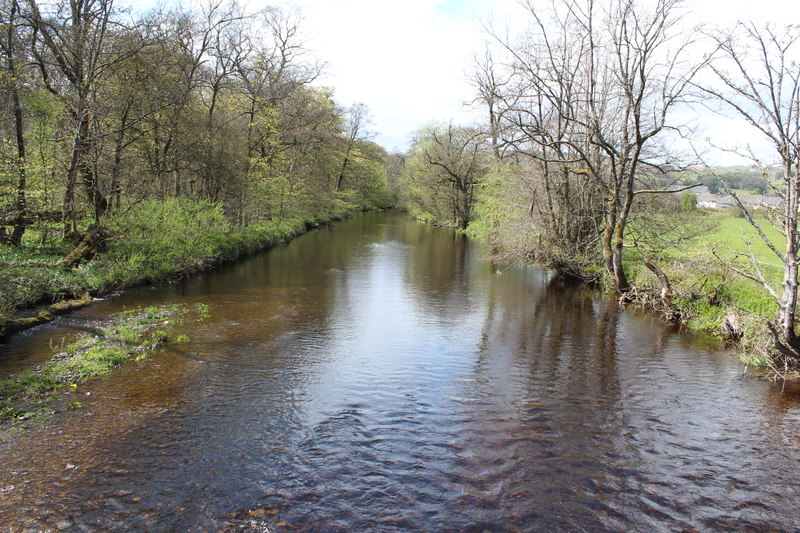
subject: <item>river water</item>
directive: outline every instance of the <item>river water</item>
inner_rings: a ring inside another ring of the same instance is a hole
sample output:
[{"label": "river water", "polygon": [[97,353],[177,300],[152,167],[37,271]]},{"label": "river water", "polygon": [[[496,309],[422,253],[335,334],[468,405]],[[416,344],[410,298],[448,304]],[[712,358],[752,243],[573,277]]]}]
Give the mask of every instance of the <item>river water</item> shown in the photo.
[{"label": "river water", "polygon": [[747,377],[731,355],[703,339],[674,332],[649,316],[619,308],[612,300],[533,268],[495,268],[483,258],[481,246],[449,231],[419,224],[398,214],[368,214],[306,234],[287,245],[180,283],[135,290],[96,304],[0,345],[2,373],[44,358],[51,344],[125,307],[174,302],[207,303],[212,317],[180,326],[191,342],[168,345],[143,363],[131,363],[110,376],[80,387],[84,409],[68,412],[0,445],[0,530],[147,531],[795,531],[799,526],[800,399],[771,384]]}]

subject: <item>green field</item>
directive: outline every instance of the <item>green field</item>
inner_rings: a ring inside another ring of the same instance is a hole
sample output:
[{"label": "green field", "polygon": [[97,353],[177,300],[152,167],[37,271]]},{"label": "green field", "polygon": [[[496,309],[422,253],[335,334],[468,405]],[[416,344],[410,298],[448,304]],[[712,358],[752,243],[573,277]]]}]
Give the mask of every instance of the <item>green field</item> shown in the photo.
[{"label": "green field", "polygon": [[[764,348],[768,342],[765,325],[767,320],[775,320],[778,305],[761,284],[736,273],[732,267],[748,273],[755,273],[750,253],[756,259],[758,267],[776,291],[781,292],[782,265],[780,260],[768,247],[746,219],[733,217],[711,217],[707,215],[688,218],[684,222],[687,227],[701,228],[697,236],[650,258],[658,263],[670,279],[675,296],[672,301],[679,309],[688,328],[718,333],[726,315],[735,314],[744,327],[745,337],[742,341],[742,359],[749,364],[765,365]],[[631,254],[631,279],[636,286],[658,290],[658,281],[642,264],[643,255]],[[780,252],[784,250],[785,240],[779,231],[764,221],[763,231]]]},{"label": "green field", "polygon": [[[704,247],[715,248],[720,256],[734,258],[737,253],[753,253],[760,265],[765,266],[773,271],[776,267],[779,271],[782,267],[780,259],[771,251],[750,223],[744,218],[725,217],[718,220],[719,224],[715,231],[705,239],[698,242],[694,247]],[[779,251],[784,252],[786,242],[784,236],[776,229],[766,221],[760,220],[759,222],[764,233]]]}]

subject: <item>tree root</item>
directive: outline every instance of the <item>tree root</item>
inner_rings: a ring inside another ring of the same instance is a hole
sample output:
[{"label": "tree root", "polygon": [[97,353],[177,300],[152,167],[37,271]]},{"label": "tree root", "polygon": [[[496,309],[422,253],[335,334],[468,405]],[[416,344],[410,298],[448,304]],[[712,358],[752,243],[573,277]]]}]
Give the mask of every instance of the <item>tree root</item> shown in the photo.
[{"label": "tree root", "polygon": [[724,337],[733,341],[737,341],[741,339],[743,335],[743,329],[741,323],[736,315],[730,313],[724,317],[721,328]]},{"label": "tree root", "polygon": [[773,347],[777,352],[778,356],[777,359],[784,364],[784,367],[788,370],[795,370],[800,369],[800,352],[792,346],[785,342],[784,342],[780,333],[773,322],[768,321],[766,325],[773,340]]},{"label": "tree root", "polygon": [[683,324],[683,317],[681,311],[668,300],[664,300],[661,295],[652,291],[643,290],[636,287],[632,287],[619,298],[620,305],[639,305],[656,312],[669,324]]}]

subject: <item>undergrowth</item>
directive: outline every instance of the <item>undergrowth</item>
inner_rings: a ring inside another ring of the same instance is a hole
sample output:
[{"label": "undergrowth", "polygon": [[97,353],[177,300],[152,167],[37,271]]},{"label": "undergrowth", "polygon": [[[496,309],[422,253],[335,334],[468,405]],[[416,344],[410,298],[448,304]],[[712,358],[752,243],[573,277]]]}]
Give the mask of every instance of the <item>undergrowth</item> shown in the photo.
[{"label": "undergrowth", "polygon": [[[765,324],[777,317],[777,303],[761,285],[736,273],[730,266],[743,270],[750,268],[747,259],[735,254],[749,251],[746,242],[751,236],[741,220],[723,219],[718,231],[697,238],[683,247],[647,257],[662,269],[670,281],[672,292],[671,305],[679,314],[682,322],[689,329],[715,334],[737,344],[739,358],[746,365],[761,368],[770,367],[770,337]],[[657,293],[660,289],[659,280],[642,264],[642,258],[632,254],[626,265],[632,284],[643,290]],[[764,273],[775,287],[779,287],[781,270],[776,267],[766,247],[753,247]],[[738,338],[727,337],[723,327],[726,317],[734,317],[741,328]]]},{"label": "undergrowth", "polygon": [[286,242],[310,228],[335,219],[343,218],[359,209],[351,204],[340,202],[327,211],[307,216],[264,221],[244,226],[231,226],[218,204],[185,198],[172,198],[164,200],[149,200],[109,215],[103,222],[108,234],[105,250],[100,251],[93,259],[74,268],[61,266],[61,262],[70,252],[75,244],[53,238],[45,239],[35,230],[27,231],[21,247],[0,245],[0,328],[20,310],[39,304],[45,304],[89,293],[96,295],[137,285],[177,278],[209,268],[221,262]]}]

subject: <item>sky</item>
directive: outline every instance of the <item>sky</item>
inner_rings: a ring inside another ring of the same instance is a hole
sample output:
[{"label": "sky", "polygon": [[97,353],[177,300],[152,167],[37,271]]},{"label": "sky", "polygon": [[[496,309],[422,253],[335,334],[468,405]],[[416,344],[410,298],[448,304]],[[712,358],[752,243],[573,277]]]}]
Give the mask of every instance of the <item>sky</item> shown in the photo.
[{"label": "sky", "polygon": [[[480,53],[489,37],[483,27],[488,21],[498,28],[510,27],[512,33],[524,27],[527,18],[516,0],[405,0],[399,3],[380,0],[292,0],[278,4],[298,7],[303,17],[301,27],[304,42],[317,58],[327,63],[324,76],[317,83],[333,88],[337,102],[345,106],[364,102],[370,110],[374,140],[389,150],[405,151],[415,131],[432,122],[468,123],[479,117],[477,109],[469,104],[475,97],[467,76],[476,54]],[[785,0],[687,0],[685,4],[687,12],[682,21],[689,27],[705,24],[732,25],[738,20],[800,24],[800,2]],[[732,129],[731,121],[708,113],[704,115],[697,135],[712,137],[727,145],[739,144],[738,131],[747,129],[742,123]],[[742,161],[720,154],[709,156],[713,163],[734,164]]]},{"label": "sky", "polygon": [[[517,0],[273,0],[269,4],[300,11],[301,40],[315,58],[326,63],[324,74],[316,83],[332,89],[337,102],[344,107],[360,102],[370,109],[372,138],[390,151],[404,151],[408,148],[414,132],[433,122],[467,124],[481,118],[478,107],[470,105],[474,98],[474,91],[469,82],[469,73],[476,57],[490,39],[484,28],[488,23],[499,29],[509,28],[512,34],[519,32],[528,22]],[[739,20],[800,24],[800,2],[793,0],[684,0],[686,14],[681,21],[689,28],[702,24],[729,26]],[[720,144],[730,146],[742,144],[742,138],[756,140],[745,125],[708,113],[693,117],[698,124],[698,138],[712,137]],[[711,162],[719,164],[734,164],[742,161],[718,153],[710,156]],[[140,9],[152,5],[157,0],[120,0]],[[251,7],[261,7],[263,0],[249,0]],[[534,4],[545,3],[549,0],[532,0]]]},{"label": "sky", "polygon": [[477,112],[468,105],[475,98],[468,80],[468,74],[474,55],[480,51],[488,37],[481,27],[481,21],[491,17],[505,16],[518,9],[514,1],[466,0],[405,0],[401,2],[366,0],[296,0],[285,5],[298,5],[303,17],[301,25],[307,46],[319,58],[328,64],[320,83],[332,87],[337,101],[346,106],[358,102],[366,104],[370,110],[374,140],[389,150],[405,151],[414,132],[431,122],[469,122],[471,113]]}]

